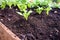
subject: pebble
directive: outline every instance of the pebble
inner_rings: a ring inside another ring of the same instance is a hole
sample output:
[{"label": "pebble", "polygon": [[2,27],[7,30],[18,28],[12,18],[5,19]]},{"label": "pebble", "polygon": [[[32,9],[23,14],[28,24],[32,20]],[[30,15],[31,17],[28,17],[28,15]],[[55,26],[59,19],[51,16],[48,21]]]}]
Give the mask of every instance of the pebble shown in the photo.
[{"label": "pebble", "polygon": [[0,19],[2,22],[3,20],[4,19]]},{"label": "pebble", "polygon": [[56,11],[54,11],[54,13],[59,13]]},{"label": "pebble", "polygon": [[52,37],[51,33],[50,36],[51,37]]},{"label": "pebble", "polygon": [[12,21],[10,20],[12,19],[8,18],[9,21]]},{"label": "pebble", "polygon": [[12,15],[13,14],[8,14],[8,18],[9,16],[11,19]]},{"label": "pebble", "polygon": [[17,8],[16,11],[18,10]]}]

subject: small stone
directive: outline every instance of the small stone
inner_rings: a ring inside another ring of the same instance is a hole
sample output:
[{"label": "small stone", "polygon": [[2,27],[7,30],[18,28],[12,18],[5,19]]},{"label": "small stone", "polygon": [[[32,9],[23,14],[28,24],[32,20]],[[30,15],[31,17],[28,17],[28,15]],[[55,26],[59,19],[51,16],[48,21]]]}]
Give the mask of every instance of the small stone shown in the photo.
[{"label": "small stone", "polygon": [[54,13],[59,13],[56,11],[54,11]]},{"label": "small stone", "polygon": [[59,30],[55,28],[56,32],[59,32]]},{"label": "small stone", "polygon": [[4,19],[0,19],[2,22],[3,20]]},{"label": "small stone", "polygon": [[8,18],[9,21],[12,21],[10,20],[12,19]]},{"label": "small stone", "polygon": [[49,36],[52,37],[52,35]]},{"label": "small stone", "polygon": [[20,36],[22,36],[24,38],[27,36],[23,34],[20,34]]},{"label": "small stone", "polygon": [[8,17],[11,18],[12,16],[12,14],[9,14]]},{"label": "small stone", "polygon": [[16,10],[18,10],[17,8]]}]

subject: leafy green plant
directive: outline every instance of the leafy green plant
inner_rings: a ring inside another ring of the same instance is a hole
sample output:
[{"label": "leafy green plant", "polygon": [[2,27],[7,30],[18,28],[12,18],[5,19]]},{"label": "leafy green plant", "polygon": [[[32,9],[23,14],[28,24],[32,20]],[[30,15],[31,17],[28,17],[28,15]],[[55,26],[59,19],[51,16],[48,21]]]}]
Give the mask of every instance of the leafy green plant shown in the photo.
[{"label": "leafy green plant", "polygon": [[28,20],[29,15],[33,12],[31,11],[26,12],[28,11],[24,11],[23,15],[26,20]]},{"label": "leafy green plant", "polygon": [[40,14],[41,14],[42,10],[43,12],[43,7],[38,7],[36,10],[37,13]]},{"label": "leafy green plant", "polygon": [[44,10],[46,10],[46,14],[49,15],[49,11],[53,9],[50,7],[48,7]]},{"label": "leafy green plant", "polygon": [[27,12],[28,11],[24,10],[24,13],[17,12],[18,14],[22,16],[27,20],[28,20],[29,15],[33,12],[31,10]]},{"label": "leafy green plant", "polygon": [[0,8],[4,9],[5,8],[6,4],[4,0],[0,0]]}]

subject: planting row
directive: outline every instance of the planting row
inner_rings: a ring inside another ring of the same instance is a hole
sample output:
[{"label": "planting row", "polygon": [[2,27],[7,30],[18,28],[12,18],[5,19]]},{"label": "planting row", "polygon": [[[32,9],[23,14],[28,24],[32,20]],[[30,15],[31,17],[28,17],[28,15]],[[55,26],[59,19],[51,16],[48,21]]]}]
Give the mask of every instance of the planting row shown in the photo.
[{"label": "planting row", "polygon": [[[50,10],[52,10],[52,8],[60,8],[60,2],[59,4],[60,0],[0,0],[0,9],[2,9],[2,10],[6,8],[8,6],[11,10],[12,8],[12,6],[17,7],[19,7],[17,9],[21,10],[18,12],[19,11],[15,12],[22,16],[27,20],[30,14],[34,11],[39,14],[41,14],[41,13],[43,10],[46,11],[47,16],[48,15]],[[27,10],[28,9],[30,10]]]}]

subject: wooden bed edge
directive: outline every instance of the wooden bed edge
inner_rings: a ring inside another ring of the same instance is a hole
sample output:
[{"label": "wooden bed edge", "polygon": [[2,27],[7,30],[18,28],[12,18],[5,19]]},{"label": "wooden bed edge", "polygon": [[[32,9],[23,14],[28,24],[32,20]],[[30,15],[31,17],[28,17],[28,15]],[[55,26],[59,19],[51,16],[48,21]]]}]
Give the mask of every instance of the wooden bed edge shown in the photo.
[{"label": "wooden bed edge", "polygon": [[22,40],[18,37],[10,30],[2,23],[0,21],[0,40]]}]

